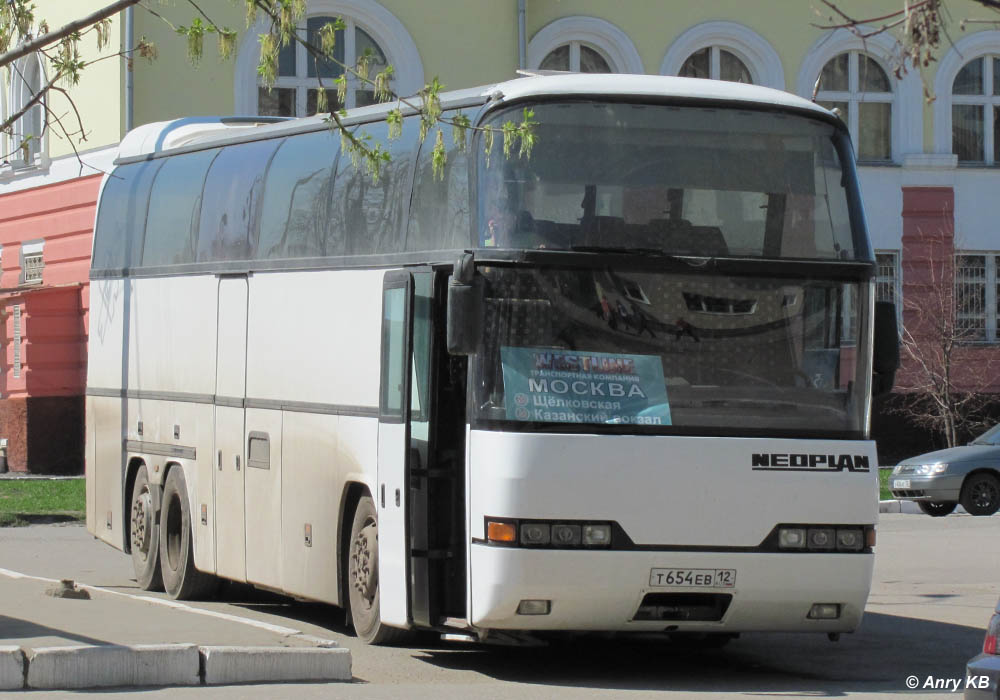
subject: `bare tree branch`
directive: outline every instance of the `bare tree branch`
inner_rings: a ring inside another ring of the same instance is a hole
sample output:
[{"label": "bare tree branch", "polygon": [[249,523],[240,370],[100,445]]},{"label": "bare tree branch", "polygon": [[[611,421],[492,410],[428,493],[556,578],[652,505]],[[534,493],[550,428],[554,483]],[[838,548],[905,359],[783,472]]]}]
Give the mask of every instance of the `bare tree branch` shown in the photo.
[{"label": "bare tree branch", "polygon": [[130,6],[137,4],[139,0],[119,0],[104,8],[65,25],[57,31],[48,33],[21,44],[0,56],[0,66],[7,65],[16,60],[59,41],[76,32],[93,25],[113,15]]}]

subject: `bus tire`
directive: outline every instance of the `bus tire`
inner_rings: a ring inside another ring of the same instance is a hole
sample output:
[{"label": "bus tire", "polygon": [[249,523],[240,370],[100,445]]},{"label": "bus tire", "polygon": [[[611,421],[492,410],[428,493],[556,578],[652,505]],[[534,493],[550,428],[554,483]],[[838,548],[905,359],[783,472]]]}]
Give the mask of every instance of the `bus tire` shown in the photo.
[{"label": "bus tire", "polygon": [[192,521],[183,469],[176,465],[168,472],[163,491],[160,515],[159,560],[164,589],[171,598],[182,600],[197,599],[210,595],[218,583],[214,576],[198,571],[194,564]]},{"label": "bus tire", "polygon": [[1000,510],[1000,480],[995,476],[986,472],[978,472],[968,476],[962,486],[960,502],[965,510],[970,514],[976,516],[989,516]]},{"label": "bus tire", "polygon": [[130,543],[132,563],[137,583],[141,589],[149,591],[161,591],[163,586],[159,564],[159,527],[152,490],[149,483],[147,467],[142,464],[138,469],[133,483],[129,510]]},{"label": "bus tire", "polygon": [[351,533],[346,556],[347,587],[351,621],[358,637],[370,645],[386,645],[400,642],[407,637],[406,631],[384,625],[380,621],[378,574],[378,535],[377,514],[373,499],[367,494],[359,499],[352,521]]}]

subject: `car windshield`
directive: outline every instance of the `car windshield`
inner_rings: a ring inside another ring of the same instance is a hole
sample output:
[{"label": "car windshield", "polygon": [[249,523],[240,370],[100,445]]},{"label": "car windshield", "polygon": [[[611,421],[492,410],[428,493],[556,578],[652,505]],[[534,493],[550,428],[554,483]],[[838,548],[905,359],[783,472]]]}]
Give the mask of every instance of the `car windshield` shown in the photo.
[{"label": "car windshield", "polygon": [[515,430],[565,430],[568,424],[586,424],[589,431],[616,432],[632,430],[690,434],[858,437],[866,424],[865,400],[870,370],[863,348],[866,312],[853,310],[844,303],[853,297],[863,300],[855,309],[867,309],[867,285],[791,277],[758,277],[692,272],[636,271],[622,268],[482,267],[486,304],[481,345],[476,357],[476,419],[486,427]]},{"label": "car windshield", "polygon": [[[529,158],[479,152],[479,245],[486,247],[570,250],[595,249],[652,249],[678,255],[851,260],[871,260],[847,168],[851,167],[847,138],[829,123],[792,114],[754,111],[746,108],[710,108],[579,101],[535,104],[536,142]],[[497,128],[520,115],[520,108],[491,115],[485,122]]]},{"label": "car windshield", "polygon": [[994,426],[973,440],[970,444],[981,445],[1000,445],[1000,424]]}]

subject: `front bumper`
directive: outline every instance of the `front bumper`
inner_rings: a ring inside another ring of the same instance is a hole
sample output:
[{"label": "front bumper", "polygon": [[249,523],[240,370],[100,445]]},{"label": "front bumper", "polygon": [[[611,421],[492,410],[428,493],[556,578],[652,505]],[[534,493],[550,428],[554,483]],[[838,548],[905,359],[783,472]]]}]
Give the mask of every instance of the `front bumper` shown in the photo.
[{"label": "front bumper", "polygon": [[[890,475],[888,482],[889,487],[894,497],[898,499],[943,502],[941,501],[954,502],[959,501],[963,479],[961,475],[952,475],[944,474],[926,477],[901,474],[899,475]],[[895,482],[902,480],[909,480],[910,484],[907,488],[895,489]]]},{"label": "front bumper", "polygon": [[[687,631],[724,632],[776,631],[851,632],[859,625],[870,588],[874,554],[747,553],[531,550],[476,543],[471,546],[471,624],[481,629],[645,632],[672,629]],[[732,599],[720,621],[633,620],[647,593],[691,593],[732,594]],[[650,587],[650,570],[654,568],[706,569],[736,569],[734,588]],[[519,601],[529,599],[551,600],[551,612],[546,615],[517,615]],[[835,603],[841,605],[841,617],[830,620],[806,619],[814,603]]]},{"label": "front bumper", "polygon": [[[967,680],[964,694],[965,700],[995,700],[1000,697],[1000,656],[984,653],[975,657],[968,662],[966,672]],[[981,677],[986,677],[987,681],[981,681]],[[978,687],[983,684],[987,687]]]}]

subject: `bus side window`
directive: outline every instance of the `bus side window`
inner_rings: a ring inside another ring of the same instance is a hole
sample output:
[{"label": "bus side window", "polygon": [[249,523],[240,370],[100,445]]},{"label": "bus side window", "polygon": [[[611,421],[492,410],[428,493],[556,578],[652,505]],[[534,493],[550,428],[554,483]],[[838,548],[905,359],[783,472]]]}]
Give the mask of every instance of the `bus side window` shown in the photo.
[{"label": "bus side window", "polygon": [[343,236],[330,235],[333,225],[330,209],[334,170],[338,164],[339,138],[325,130],[288,138],[274,156],[268,169],[262,202],[256,255],[258,259],[316,257],[343,254]]},{"label": "bus side window", "polygon": [[279,143],[277,139],[229,146],[223,149],[210,168],[204,190],[198,237],[197,261],[248,260],[251,252],[251,229],[263,188],[264,172]]},{"label": "bus side window", "polygon": [[118,269],[131,268],[139,262],[151,186],[154,178],[164,160],[156,160],[122,166],[116,169],[106,182],[102,196],[102,204],[96,227],[92,268],[97,269]]},{"label": "bus side window", "polygon": [[409,200],[410,175],[416,147],[419,124],[417,119],[405,119],[400,138],[389,141],[388,127],[384,122],[359,125],[355,133],[367,143],[389,144],[392,161],[382,164],[377,182],[367,171],[362,163],[356,169],[345,159],[340,166],[334,195],[343,198],[334,205],[342,208],[347,236],[346,255],[389,254],[402,251],[403,216]]},{"label": "bus side window", "polygon": [[451,125],[440,123],[446,151],[446,159],[443,175],[434,175],[432,161],[436,132],[432,131],[421,145],[414,176],[414,187],[405,245],[405,251],[421,251],[459,249],[468,247],[471,243],[470,234],[468,174],[468,153],[455,145]]},{"label": "bus side window", "polygon": [[142,263],[144,267],[192,263],[195,259],[197,224],[200,214],[201,196],[206,173],[220,149],[212,149],[168,158],[158,172],[152,186],[145,238],[142,255]]}]

